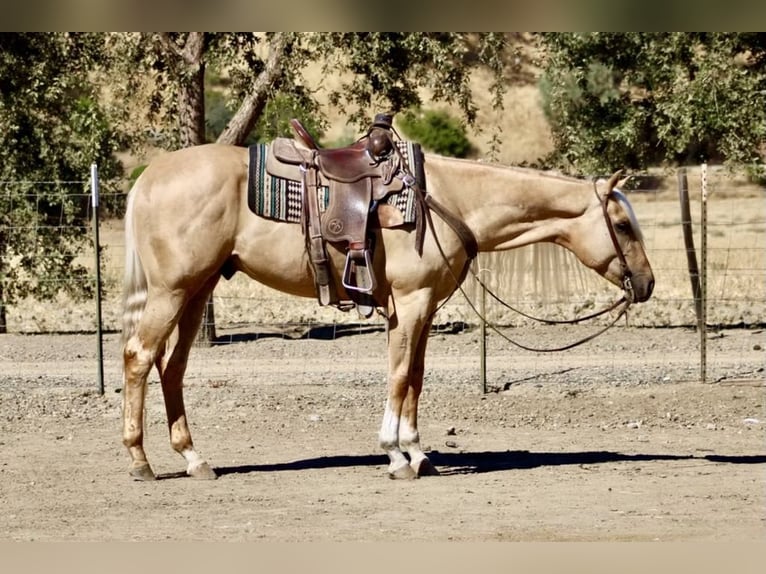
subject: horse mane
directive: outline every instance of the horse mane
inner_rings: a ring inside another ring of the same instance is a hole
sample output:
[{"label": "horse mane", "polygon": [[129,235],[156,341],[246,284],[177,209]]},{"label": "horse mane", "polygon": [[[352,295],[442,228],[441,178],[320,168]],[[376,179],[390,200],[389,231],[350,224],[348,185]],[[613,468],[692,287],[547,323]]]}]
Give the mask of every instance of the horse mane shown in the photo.
[{"label": "horse mane", "polygon": [[479,165],[488,167],[499,170],[512,171],[527,175],[531,177],[538,177],[572,183],[586,183],[585,179],[572,176],[548,170],[544,170],[523,166],[518,166],[505,164],[493,161],[451,157],[434,154],[425,154],[426,161],[429,156],[433,156],[456,163],[461,163],[469,165]]},{"label": "horse mane", "polygon": [[[500,296],[511,301],[534,301],[538,303],[561,303],[592,289],[598,284],[591,276],[588,269],[584,268],[573,253],[555,244],[543,242],[504,251],[480,253],[477,268],[482,271],[480,277],[483,282]],[[430,155],[457,164],[486,167],[502,171],[509,171],[533,178],[540,178],[574,184],[586,184],[587,180],[559,173],[522,166],[509,165],[491,161],[449,157],[436,154],[426,154],[426,163]],[[469,280],[466,286],[472,297],[477,296],[479,289],[475,281]]]},{"label": "horse mane", "polygon": [[[481,280],[500,297],[509,301],[532,301],[536,303],[561,303],[566,301],[588,289],[589,283],[587,272],[572,253],[557,245],[550,243],[536,243],[531,245],[504,251],[486,252],[479,255],[476,272],[480,274]],[[473,293],[472,297],[479,294],[478,287],[475,281],[467,281],[467,289]]]}]

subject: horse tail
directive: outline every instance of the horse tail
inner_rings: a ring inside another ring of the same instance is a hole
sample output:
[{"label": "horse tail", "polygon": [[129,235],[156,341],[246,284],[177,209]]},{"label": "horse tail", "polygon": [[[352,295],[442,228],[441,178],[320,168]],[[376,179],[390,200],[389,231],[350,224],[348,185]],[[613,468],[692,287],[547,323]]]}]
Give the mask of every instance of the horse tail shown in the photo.
[{"label": "horse tail", "polygon": [[147,301],[147,285],[146,276],[139,256],[136,247],[133,217],[133,209],[135,194],[135,187],[128,195],[125,219],[125,264],[123,294],[122,344],[124,345],[135,333]]}]

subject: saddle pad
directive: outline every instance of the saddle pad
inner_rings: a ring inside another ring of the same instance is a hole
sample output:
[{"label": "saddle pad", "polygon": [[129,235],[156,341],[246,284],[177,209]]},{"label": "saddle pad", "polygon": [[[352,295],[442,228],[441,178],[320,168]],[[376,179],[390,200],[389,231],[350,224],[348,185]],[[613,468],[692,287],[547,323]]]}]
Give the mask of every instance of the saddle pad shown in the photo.
[{"label": "saddle pad", "polygon": [[[268,173],[265,168],[269,150],[269,144],[262,143],[249,146],[248,197],[248,206],[258,216],[283,222],[300,223],[302,210],[301,181],[275,177]],[[383,201],[395,207],[402,213],[405,223],[415,223],[415,197],[410,189],[406,188],[401,192],[389,195]],[[396,142],[414,174],[422,174],[422,169],[419,164],[422,156],[415,147],[415,142]],[[318,193],[318,200],[320,212],[326,211],[329,201],[329,186],[320,186]]]}]

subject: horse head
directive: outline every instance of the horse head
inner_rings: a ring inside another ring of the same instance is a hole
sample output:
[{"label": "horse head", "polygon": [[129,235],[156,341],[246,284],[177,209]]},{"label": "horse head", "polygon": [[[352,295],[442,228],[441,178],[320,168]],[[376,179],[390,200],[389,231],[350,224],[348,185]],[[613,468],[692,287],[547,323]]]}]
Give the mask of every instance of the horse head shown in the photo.
[{"label": "horse head", "polygon": [[627,198],[616,186],[621,172],[618,171],[609,179],[603,192],[599,192],[598,183],[594,185],[594,196],[586,211],[579,220],[575,233],[570,238],[574,252],[583,263],[597,272],[611,282],[623,288],[626,294],[626,298],[632,302],[643,302],[649,299],[654,287],[654,276],[646,254],[643,238],[636,216]]}]

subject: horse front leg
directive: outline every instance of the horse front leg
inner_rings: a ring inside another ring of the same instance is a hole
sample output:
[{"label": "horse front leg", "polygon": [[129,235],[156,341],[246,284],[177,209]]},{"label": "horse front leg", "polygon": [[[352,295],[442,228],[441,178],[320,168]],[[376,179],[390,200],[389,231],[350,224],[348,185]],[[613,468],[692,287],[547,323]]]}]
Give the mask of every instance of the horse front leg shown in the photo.
[{"label": "horse front leg", "polygon": [[[430,321],[430,313],[425,312],[428,308],[427,302],[419,301],[416,296],[405,304],[402,300],[397,301],[396,310],[389,308],[388,341],[388,396],[379,435],[379,444],[389,457],[388,475],[392,478],[401,479],[416,478],[427,459],[420,446],[419,436],[417,428],[417,404],[423,380],[425,347],[422,333],[427,332]],[[410,455],[410,460],[404,455],[405,451]]]},{"label": "horse front leg", "polygon": [[409,455],[410,466],[416,476],[439,475],[437,469],[433,466],[421,447],[418,425],[418,404],[423,385],[425,366],[425,356],[432,318],[423,326],[412,363],[408,392],[404,401],[399,431],[399,448]]}]

